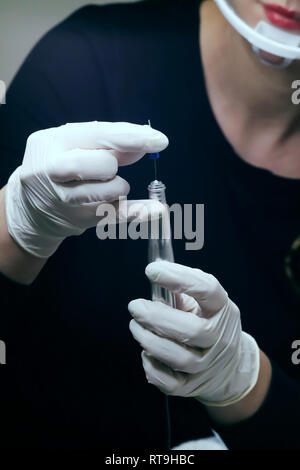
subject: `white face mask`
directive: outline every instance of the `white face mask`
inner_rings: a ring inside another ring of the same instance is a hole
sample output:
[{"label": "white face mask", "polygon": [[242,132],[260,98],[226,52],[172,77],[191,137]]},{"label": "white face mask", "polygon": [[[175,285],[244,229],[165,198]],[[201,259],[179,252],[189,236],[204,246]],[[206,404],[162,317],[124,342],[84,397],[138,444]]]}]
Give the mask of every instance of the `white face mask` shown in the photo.
[{"label": "white face mask", "polygon": [[[277,24],[284,24],[284,22],[280,22],[280,17],[281,11],[277,17],[277,21],[272,21],[272,17],[265,12],[263,4],[261,5],[262,15],[263,19],[259,20],[253,25],[248,24],[246,20],[239,15],[235,6],[239,2],[246,2],[246,0],[215,0],[218,7],[227,20],[238,32],[242,36],[252,44],[253,50],[263,63],[279,67],[287,67],[295,59],[300,59],[300,19],[299,22],[299,29],[295,32],[295,28],[293,28],[293,21],[297,27],[298,19],[292,17],[292,13],[290,18],[283,16],[282,20],[286,19],[288,27],[284,29]],[[262,51],[264,51],[275,56],[282,58],[282,61],[274,63],[265,58]],[[276,11],[273,11],[273,17],[276,16]]]}]

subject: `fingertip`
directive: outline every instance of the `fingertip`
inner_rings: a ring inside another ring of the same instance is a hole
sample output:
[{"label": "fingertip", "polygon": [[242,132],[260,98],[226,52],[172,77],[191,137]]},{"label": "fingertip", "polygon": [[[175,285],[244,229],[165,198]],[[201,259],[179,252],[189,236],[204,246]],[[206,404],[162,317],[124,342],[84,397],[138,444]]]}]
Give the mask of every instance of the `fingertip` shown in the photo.
[{"label": "fingertip", "polygon": [[129,302],[127,307],[129,312],[130,313],[132,314],[135,303],[135,300],[133,300]]},{"label": "fingertip", "polygon": [[133,330],[135,322],[134,318],[133,320],[132,318],[129,323],[129,329],[132,334],[133,334]]},{"label": "fingertip", "polygon": [[159,259],[155,261],[148,264],[145,269],[145,273],[148,278],[152,280],[158,279],[157,278],[162,269],[166,268],[175,263],[170,263],[172,262],[165,260]]},{"label": "fingertip", "polygon": [[156,262],[152,262],[146,266],[145,271],[146,276],[150,279],[152,280],[152,279],[155,275],[157,271],[156,266],[155,266],[157,262],[155,261]]},{"label": "fingertip", "polygon": [[135,314],[137,308],[143,303],[147,302],[147,300],[142,298],[138,298],[140,299],[135,299],[129,302],[128,306],[128,310],[132,315]]},{"label": "fingertip", "polygon": [[153,153],[160,152],[164,150],[168,147],[169,144],[169,140],[166,135],[159,131],[151,128],[151,133],[145,143],[145,151],[148,153]]}]

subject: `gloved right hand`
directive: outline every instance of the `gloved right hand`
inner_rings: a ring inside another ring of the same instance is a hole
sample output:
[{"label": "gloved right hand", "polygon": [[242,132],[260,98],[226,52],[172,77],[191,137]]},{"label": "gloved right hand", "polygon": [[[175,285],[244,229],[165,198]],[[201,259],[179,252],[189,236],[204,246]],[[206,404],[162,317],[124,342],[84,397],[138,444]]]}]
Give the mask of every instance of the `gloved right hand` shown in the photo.
[{"label": "gloved right hand", "polygon": [[95,226],[99,220],[96,215],[96,208],[103,201],[116,201],[122,196],[126,196],[130,188],[128,183],[117,175],[118,165],[128,165],[138,160],[146,153],[160,152],[168,146],[168,139],[164,134],[146,125],[139,125],[123,122],[119,123],[101,122],[90,122],[66,124],[59,127],[38,131],[29,136],[22,165],[17,168],[9,178],[6,189],[6,214],[8,230],[13,239],[26,251],[37,257],[44,258],[51,256],[66,237],[81,234],[88,228]]}]

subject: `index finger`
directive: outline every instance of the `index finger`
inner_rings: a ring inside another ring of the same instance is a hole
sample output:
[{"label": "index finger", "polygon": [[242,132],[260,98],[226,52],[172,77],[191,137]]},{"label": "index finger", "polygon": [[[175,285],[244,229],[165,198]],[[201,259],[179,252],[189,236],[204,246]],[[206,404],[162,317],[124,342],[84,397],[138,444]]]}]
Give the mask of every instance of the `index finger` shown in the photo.
[{"label": "index finger", "polygon": [[146,275],[150,280],[175,293],[184,293],[190,295],[197,301],[206,318],[213,316],[221,310],[226,304],[228,300],[227,293],[215,277],[198,269],[192,268],[178,264],[160,260],[149,264],[146,268]]},{"label": "index finger", "polygon": [[88,149],[111,149],[115,151],[115,155],[118,159],[120,165],[129,164],[139,159],[146,153],[153,153],[163,151],[168,145],[168,138],[161,132],[152,128],[148,125],[141,125],[124,122],[102,122],[95,121],[91,122],[69,123],[59,127],[60,141],[64,150],[70,150],[75,148]]}]

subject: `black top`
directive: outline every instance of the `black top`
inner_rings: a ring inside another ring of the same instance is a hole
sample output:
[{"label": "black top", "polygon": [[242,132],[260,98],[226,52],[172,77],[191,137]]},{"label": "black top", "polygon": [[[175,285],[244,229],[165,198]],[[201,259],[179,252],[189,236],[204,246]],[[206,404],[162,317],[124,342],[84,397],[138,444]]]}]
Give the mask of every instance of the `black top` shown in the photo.
[{"label": "black top", "polygon": [[[166,134],[171,143],[160,159],[160,176],[166,184],[169,203],[205,203],[205,245],[201,251],[185,251],[184,241],[174,241],[176,262],[202,269],[215,275],[241,310],[243,329],[254,337],[273,363],[273,379],[269,394],[259,412],[245,423],[223,429],[214,425],[230,448],[295,448],[298,444],[299,403],[298,392],[300,366],[293,365],[291,343],[300,337],[299,300],[290,287],[283,268],[284,257],[299,232],[300,182],[276,176],[248,164],[239,158],[225,139],[214,117],[207,97],[199,51],[199,0],[152,0],[136,4],[83,7],[46,34],[30,53],[9,88],[7,102],[0,110],[1,185],[5,184],[10,173],[21,163],[27,138],[33,131],[75,121],[125,121],[145,124],[150,117],[153,126]],[[147,242],[140,240],[99,240],[92,228],[82,236],[67,239],[49,261],[31,287],[20,286],[2,277],[1,292],[0,339],[5,340],[7,348],[7,365],[0,367],[0,414],[3,445],[18,447],[83,448],[112,447],[166,448],[167,443],[165,396],[146,381],[140,358],[140,348],[129,333],[127,303],[137,297],[149,298],[150,290],[144,271],[147,260]],[[188,439],[210,435],[210,424],[202,406],[194,399],[170,397],[172,446]],[[121,168],[119,173],[131,183],[131,198],[147,198],[147,185],[153,177],[152,161],[143,159],[133,166]]]}]

